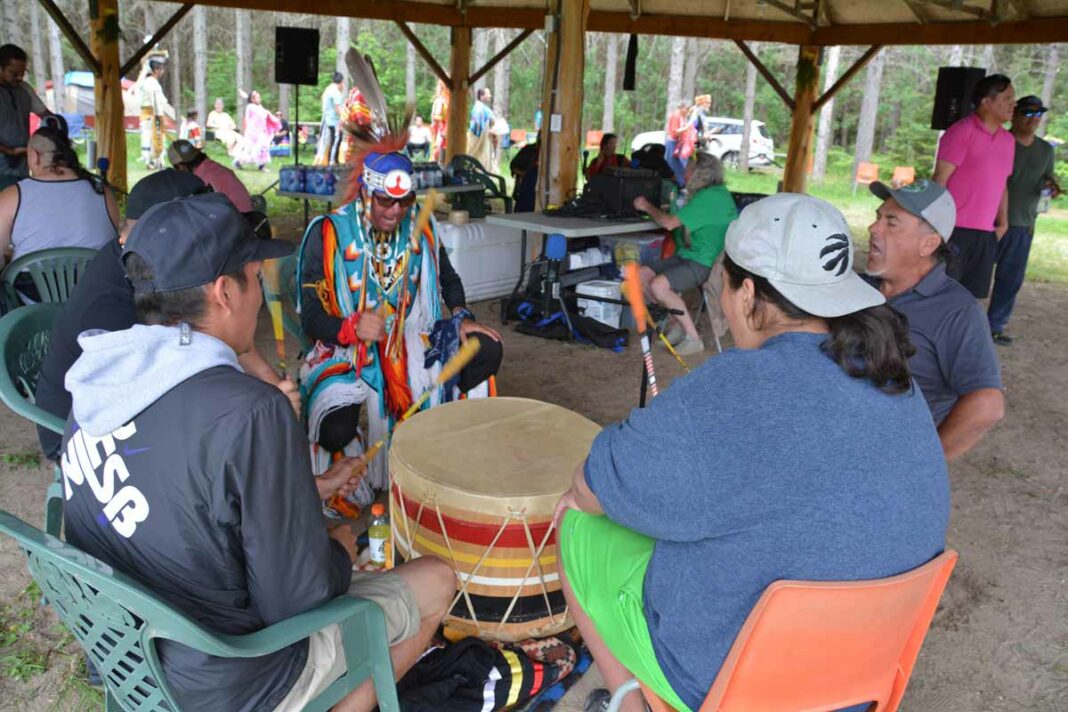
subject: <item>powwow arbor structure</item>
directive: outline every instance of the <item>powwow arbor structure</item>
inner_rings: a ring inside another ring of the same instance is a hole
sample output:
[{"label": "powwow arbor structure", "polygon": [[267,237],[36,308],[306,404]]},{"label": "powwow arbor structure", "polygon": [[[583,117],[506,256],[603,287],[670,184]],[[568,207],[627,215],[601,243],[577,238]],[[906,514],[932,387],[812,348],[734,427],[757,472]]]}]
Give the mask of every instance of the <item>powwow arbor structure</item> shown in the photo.
[{"label": "powwow arbor structure", "polygon": [[[148,42],[124,63],[119,59],[118,0],[89,0],[90,22],[88,46],[52,0],[39,0],[95,74],[96,118],[99,154],[111,158],[110,178],[118,187],[126,188],[126,158],[120,78],[136,68],[141,58],[196,4],[244,9],[354,17],[395,21],[432,71],[452,89],[447,132],[449,152],[464,153],[469,102],[468,88],[537,28],[548,31],[542,101],[548,130],[542,143],[540,199],[542,204],[559,203],[576,185],[582,141],[580,134],[584,65],[584,35],[587,31],[732,39],[793,112],[783,183],[784,190],[803,192],[812,148],[815,113],[886,45],[979,44],[1022,44],[1068,42],[1068,0],[220,0],[196,0],[182,5]],[[749,49],[746,41],[779,42],[798,46],[796,75],[784,86]],[[517,28],[525,31],[480,69],[469,70],[472,28]],[[871,45],[826,93],[819,94],[822,48],[837,45]],[[451,54],[447,61],[431,56],[406,23],[428,23],[451,27]]]}]

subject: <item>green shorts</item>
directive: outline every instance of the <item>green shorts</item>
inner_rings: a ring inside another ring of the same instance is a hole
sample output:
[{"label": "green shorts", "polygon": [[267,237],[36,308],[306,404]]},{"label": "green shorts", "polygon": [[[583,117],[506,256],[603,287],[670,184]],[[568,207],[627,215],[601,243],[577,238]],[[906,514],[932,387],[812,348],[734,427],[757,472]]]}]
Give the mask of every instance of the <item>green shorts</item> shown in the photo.
[{"label": "green shorts", "polygon": [[644,578],[655,540],[616,524],[604,516],[593,516],[570,509],[564,517],[558,538],[563,566],[573,592],[583,610],[593,622],[598,633],[617,660],[639,680],[675,709],[689,712],[690,708],[675,693],[660,667],[654,652],[643,608],[643,590]]}]

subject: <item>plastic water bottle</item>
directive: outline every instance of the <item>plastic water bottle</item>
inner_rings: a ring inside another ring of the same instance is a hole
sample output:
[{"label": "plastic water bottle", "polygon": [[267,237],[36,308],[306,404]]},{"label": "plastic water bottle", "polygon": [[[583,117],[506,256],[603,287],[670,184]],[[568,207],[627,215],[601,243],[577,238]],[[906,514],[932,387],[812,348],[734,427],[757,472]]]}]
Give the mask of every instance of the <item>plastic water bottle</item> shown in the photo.
[{"label": "plastic water bottle", "polygon": [[1043,213],[1048,212],[1051,206],[1052,194],[1052,189],[1047,186],[1041,189],[1040,194],[1040,198],[1037,205],[1037,213]]},{"label": "plastic water bottle", "polygon": [[384,503],[374,503],[371,509],[372,517],[368,533],[369,540],[370,560],[372,565],[378,568],[390,568],[388,552],[391,535],[390,523]]}]

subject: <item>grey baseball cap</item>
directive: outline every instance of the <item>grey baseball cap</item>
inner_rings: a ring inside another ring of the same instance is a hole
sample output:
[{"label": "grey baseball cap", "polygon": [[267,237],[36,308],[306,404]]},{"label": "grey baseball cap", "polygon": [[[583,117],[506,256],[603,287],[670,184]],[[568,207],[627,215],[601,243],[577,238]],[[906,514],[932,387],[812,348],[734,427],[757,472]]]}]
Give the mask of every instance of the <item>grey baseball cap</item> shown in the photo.
[{"label": "grey baseball cap", "polygon": [[877,197],[883,200],[892,198],[906,211],[927,221],[941,237],[944,243],[950,239],[956,223],[956,210],[954,198],[945,187],[935,182],[924,179],[918,179],[913,183],[894,189],[881,182],[873,182],[870,186],[870,191]]},{"label": "grey baseball cap", "polygon": [[853,271],[854,248],[849,227],[842,213],[828,202],[803,194],[782,193],[763,198],[746,206],[727,229],[725,251],[737,265],[765,279],[792,303],[809,314],[829,318],[843,316],[885,303],[885,297]]}]

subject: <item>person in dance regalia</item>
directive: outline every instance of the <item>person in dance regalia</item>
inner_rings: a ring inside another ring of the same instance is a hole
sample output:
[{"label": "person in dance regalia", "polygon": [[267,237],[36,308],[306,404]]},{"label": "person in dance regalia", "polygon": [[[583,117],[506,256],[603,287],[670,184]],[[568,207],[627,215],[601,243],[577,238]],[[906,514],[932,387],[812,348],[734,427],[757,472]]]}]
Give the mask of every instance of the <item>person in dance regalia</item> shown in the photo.
[{"label": "person in dance regalia", "polygon": [[[304,411],[316,472],[325,471],[333,457],[358,454],[363,448],[358,428],[359,406],[366,403],[370,441],[388,436],[401,414],[432,385],[444,362],[470,337],[481,341],[480,353],[453,380],[434,390],[426,408],[457,398],[493,395],[492,377],[498,370],[502,352],[497,332],[477,323],[467,308],[463,286],[439,240],[439,229],[432,218],[417,232],[418,205],[415,200],[412,162],[402,152],[408,139],[401,120],[393,131],[359,132],[355,134],[349,182],[341,208],[310,223],[303,238],[298,264],[300,287],[298,301],[304,332],[316,342],[301,370]],[[368,473],[351,499],[363,507],[373,499],[373,489],[387,486],[385,448],[369,464]]]}]

